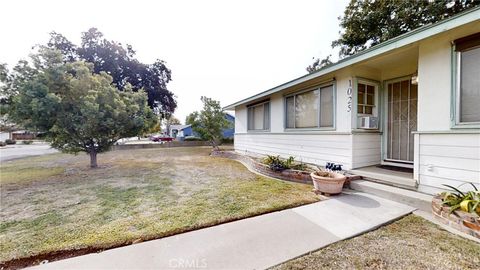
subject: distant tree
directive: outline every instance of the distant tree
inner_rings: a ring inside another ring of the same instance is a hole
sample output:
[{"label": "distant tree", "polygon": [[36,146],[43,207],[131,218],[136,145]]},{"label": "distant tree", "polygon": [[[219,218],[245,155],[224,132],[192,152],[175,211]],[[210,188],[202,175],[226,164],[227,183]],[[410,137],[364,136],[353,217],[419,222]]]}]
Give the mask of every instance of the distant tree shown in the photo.
[{"label": "distant tree", "polygon": [[219,102],[207,97],[203,96],[202,95],[201,100],[203,103],[203,109],[199,112],[194,112],[188,115],[186,119],[186,124],[192,125],[192,129],[203,139],[209,141],[214,149],[218,149],[218,145],[223,137],[223,130],[230,127],[231,123],[226,119],[226,115],[223,111],[221,107]]},{"label": "distant tree", "polygon": [[123,90],[130,84],[134,92],[142,89],[147,92],[148,100],[148,105],[163,118],[173,113],[177,106],[173,93],[167,89],[167,85],[171,80],[171,70],[168,69],[164,61],[158,59],[152,64],[146,64],[142,63],[135,58],[135,52],[130,44],[125,46],[123,44],[115,41],[110,41],[104,38],[102,33],[95,28],[91,28],[87,32],[83,32],[81,38],[81,42],[79,46],[74,44],[61,34],[54,32],[50,33],[50,39],[45,47],[57,49],[62,52],[62,58],[64,62],[71,62],[82,60],[93,63],[93,69],[94,73],[105,72],[111,76],[114,84],[118,89]]},{"label": "distant tree", "polygon": [[329,55],[323,59],[316,58],[312,64],[306,68],[307,72],[312,73],[321,69],[333,63],[332,62],[330,59],[331,55]]},{"label": "distant tree", "polygon": [[8,86],[11,92],[16,91],[10,98],[10,107],[8,112],[12,120],[23,125],[24,127],[47,132],[46,140],[51,142],[52,147],[67,153],[87,152],[90,157],[90,167],[97,168],[97,153],[106,152],[119,138],[136,136],[145,132],[154,126],[157,119],[153,112],[148,106],[146,94],[142,91],[134,92],[129,84],[125,85],[123,91],[119,91],[112,81],[112,77],[104,72],[97,74],[93,73],[93,64],[82,61],[70,62],[65,63],[62,54],[57,50],[42,48],[32,58],[33,67],[29,66],[17,67],[13,74],[6,77],[12,78]]},{"label": "distant tree", "polygon": [[181,121],[179,119],[172,115],[173,116],[170,116],[167,120],[170,125],[181,125]]},{"label": "distant tree", "polygon": [[340,33],[340,38],[333,42],[331,46],[340,48],[340,58],[352,55],[367,48],[385,41],[425,25],[437,22],[470,8],[480,5],[480,1],[476,0],[437,0],[433,1],[421,0],[351,0],[349,4],[345,9],[343,17],[340,17],[340,25],[343,29]]},{"label": "distant tree", "polygon": [[193,125],[193,124],[199,116],[199,112],[198,111],[194,111],[196,112],[193,112],[186,116],[185,123],[187,125]]},{"label": "distant tree", "polygon": [[162,130],[160,122],[157,122],[152,128],[147,131],[148,134],[157,133],[161,132]]}]

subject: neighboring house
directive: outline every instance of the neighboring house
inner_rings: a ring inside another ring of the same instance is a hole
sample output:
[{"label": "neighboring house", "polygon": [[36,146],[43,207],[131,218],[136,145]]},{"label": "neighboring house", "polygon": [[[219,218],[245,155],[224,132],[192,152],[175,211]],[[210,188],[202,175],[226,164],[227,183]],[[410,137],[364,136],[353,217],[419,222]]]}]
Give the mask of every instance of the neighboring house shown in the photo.
[{"label": "neighboring house", "polygon": [[0,132],[0,141],[4,142],[5,140],[10,139],[10,133],[8,132]]},{"label": "neighboring house", "polygon": [[15,131],[11,132],[11,136],[13,140],[31,140],[36,138],[37,133],[32,132],[25,130],[18,130],[20,131]]},{"label": "neighboring house", "polygon": [[[175,138],[178,140],[184,140],[184,138],[189,136],[198,137],[200,136],[192,129],[191,125],[170,125],[170,130],[168,134],[170,137]],[[223,129],[223,137],[226,138],[232,138],[234,137],[235,129],[234,127],[235,123],[235,117],[227,113],[226,115],[226,119],[231,123],[232,123],[232,127],[227,129]]]},{"label": "neighboring house", "polygon": [[226,138],[234,138],[235,130],[235,117],[230,114],[226,113],[226,117],[225,117],[231,124],[231,128],[224,129],[223,133],[223,137]]},{"label": "neighboring house", "polygon": [[[358,174],[429,193],[438,192],[444,183],[456,186],[466,182],[473,182],[480,186],[480,7],[468,11],[435,24],[425,26],[382,43],[315,72],[293,80],[230,105],[223,109],[235,111],[235,151],[243,153],[273,154],[287,157],[291,155],[300,161],[322,165],[329,162],[341,163],[346,170],[355,169]],[[402,167],[398,170],[386,170],[392,167],[378,165]]]},{"label": "neighboring house", "polygon": [[190,136],[194,136],[191,125],[170,125],[169,136],[176,139],[177,140],[184,140],[185,137]]}]

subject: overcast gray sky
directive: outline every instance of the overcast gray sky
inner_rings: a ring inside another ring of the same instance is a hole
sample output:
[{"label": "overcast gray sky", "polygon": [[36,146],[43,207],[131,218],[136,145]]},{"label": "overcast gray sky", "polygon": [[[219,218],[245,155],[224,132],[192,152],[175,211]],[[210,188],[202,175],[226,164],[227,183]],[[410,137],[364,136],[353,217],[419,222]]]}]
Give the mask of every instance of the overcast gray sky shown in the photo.
[{"label": "overcast gray sky", "polygon": [[246,1],[155,1],[151,0],[119,1],[84,0],[80,1],[26,0],[11,0],[2,2],[0,13],[0,62],[7,62],[10,67],[30,53],[32,45],[47,42],[49,32],[54,31],[61,33],[75,43],[79,43],[80,33],[92,27],[98,28],[108,39],[131,44],[137,52],[137,56],[142,62],[151,63],[157,58],[164,60],[172,71],[173,81],[167,86],[177,96],[178,108],[175,115],[183,122],[188,113],[201,109],[200,96],[204,95],[218,100],[224,106],[305,74],[305,67],[311,63],[313,57],[323,57],[331,53],[336,58],[337,52],[332,52],[330,42],[338,37],[339,26],[337,17],[342,15],[348,0]]}]

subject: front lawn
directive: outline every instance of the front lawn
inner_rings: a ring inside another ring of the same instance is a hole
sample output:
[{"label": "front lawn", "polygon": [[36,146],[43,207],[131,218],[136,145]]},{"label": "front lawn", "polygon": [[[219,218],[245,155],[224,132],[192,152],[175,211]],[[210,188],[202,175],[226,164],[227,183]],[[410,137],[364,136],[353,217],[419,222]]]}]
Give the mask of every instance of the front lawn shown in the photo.
[{"label": "front lawn", "polygon": [[250,216],[318,201],[318,197],[311,192],[311,186],[268,179],[249,172],[243,165],[231,160],[208,156],[211,148],[207,147],[131,150],[116,151],[99,155],[99,169],[89,169],[89,156],[57,154],[29,158],[2,163],[0,179],[1,188],[0,231],[0,262],[60,251],[87,250],[97,250],[160,237]]},{"label": "front lawn", "polygon": [[402,219],[379,229],[348,240],[341,241],[302,257],[287,262],[274,268],[274,270],[325,269],[480,269],[480,244],[460,237],[444,230],[420,217],[414,215],[410,215]]}]

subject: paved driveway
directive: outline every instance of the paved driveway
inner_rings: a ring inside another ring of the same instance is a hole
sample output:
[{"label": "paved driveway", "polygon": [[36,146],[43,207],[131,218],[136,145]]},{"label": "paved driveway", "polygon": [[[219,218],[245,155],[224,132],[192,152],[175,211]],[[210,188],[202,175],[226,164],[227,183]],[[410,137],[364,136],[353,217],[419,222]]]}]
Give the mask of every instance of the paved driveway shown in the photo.
[{"label": "paved driveway", "polygon": [[36,156],[48,154],[53,153],[57,153],[59,150],[52,149],[49,144],[44,143],[40,144],[22,145],[24,144],[9,145],[5,147],[0,148],[0,162],[32,156]]}]

